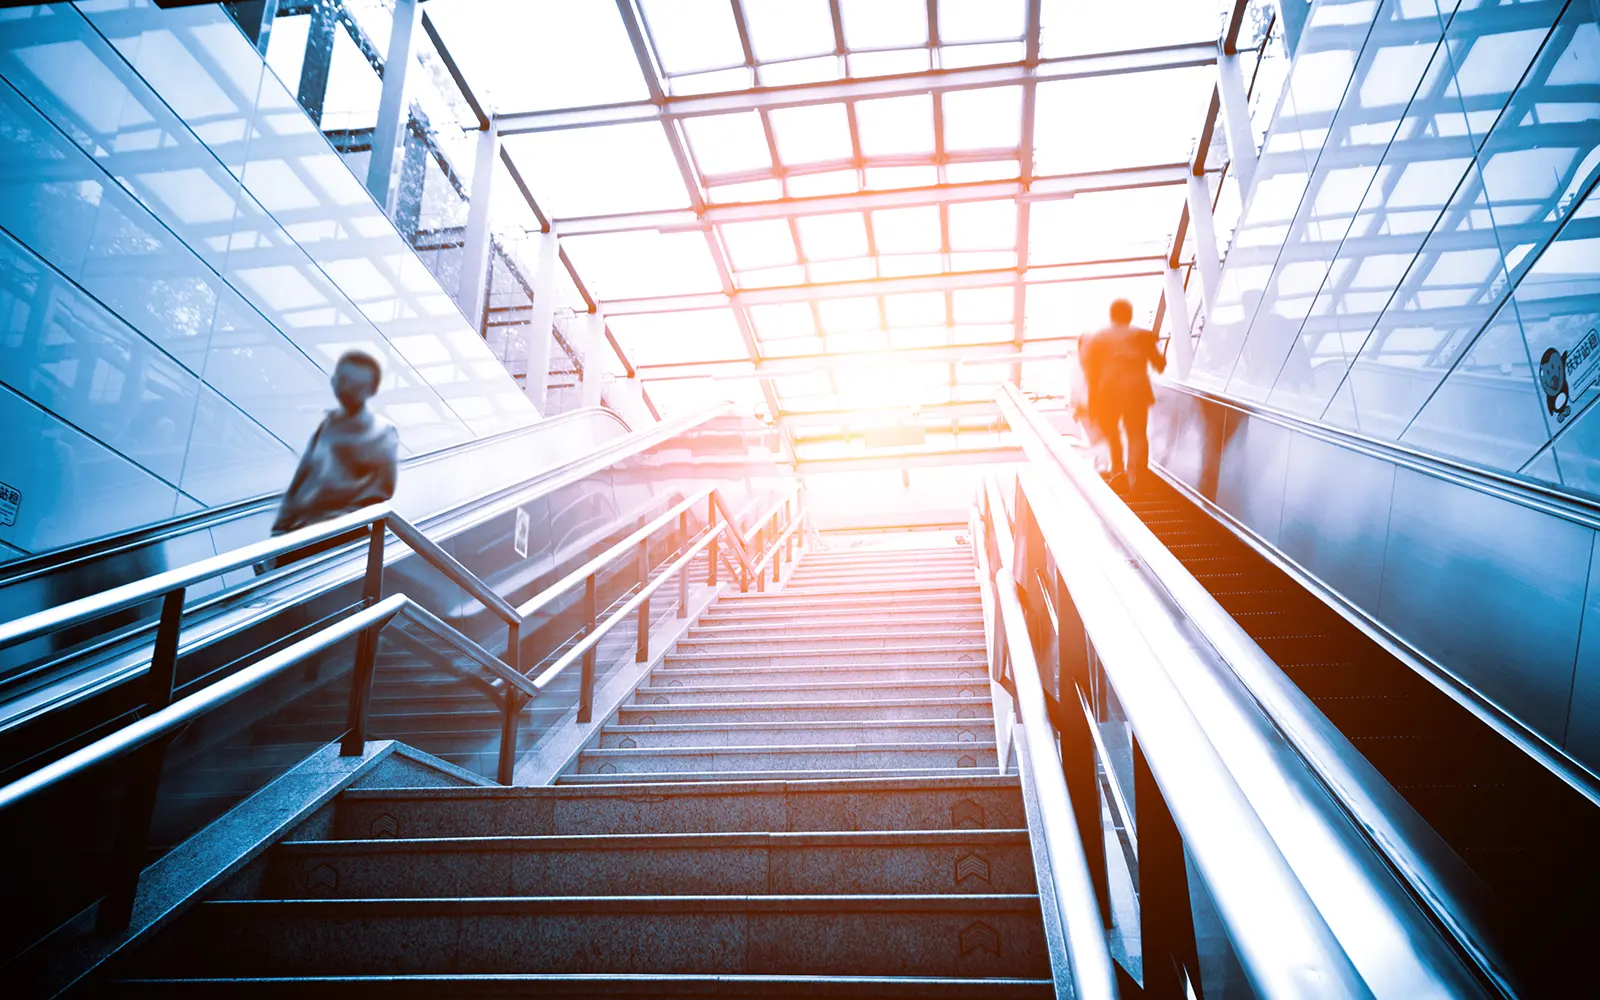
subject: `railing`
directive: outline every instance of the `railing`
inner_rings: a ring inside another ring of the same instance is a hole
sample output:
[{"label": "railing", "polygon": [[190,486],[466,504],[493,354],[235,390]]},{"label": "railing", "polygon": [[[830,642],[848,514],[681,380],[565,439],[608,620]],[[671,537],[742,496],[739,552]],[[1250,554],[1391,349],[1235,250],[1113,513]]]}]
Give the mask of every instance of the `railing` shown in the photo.
[{"label": "railing", "polygon": [[[638,660],[649,659],[649,599],[673,578],[679,582],[678,617],[688,616],[688,567],[699,554],[711,549],[707,585],[717,585],[715,548],[720,537],[729,537],[747,582],[778,558],[777,547],[793,537],[798,518],[776,530],[772,550],[751,559],[738,532],[715,516],[727,506],[717,489],[706,489],[678,503],[521,606],[514,607],[446,551],[382,503],[0,625],[0,648],[160,598],[161,612],[147,676],[147,716],[0,788],[1,811],[92,768],[132,753],[135,758],[129,774],[107,890],[96,917],[101,929],[117,930],[128,926],[147,847],[166,746],[181,728],[343,640],[357,638],[341,755],[361,756],[367,739],[380,633],[397,615],[462,655],[487,677],[486,690],[498,703],[502,718],[496,779],[508,785],[514,776],[518,716],[572,662],[581,657],[584,665],[579,698],[579,720],[587,722],[593,699],[596,644],[630,613],[639,612]],[[362,533],[367,537],[366,564],[359,610],[174,703],[177,657],[186,589],[223,574],[290,556]],[[384,541],[389,531],[507,625],[507,646],[500,658],[403,594],[383,597]],[[534,680],[524,674],[519,663],[523,622],[582,584],[586,591],[588,616],[583,639]],[[640,590],[602,622],[595,620],[596,576],[628,556],[639,559]],[[651,536],[676,520],[679,555],[651,580],[647,547]],[[706,502],[709,524],[692,542],[688,537],[690,509]],[[773,511],[787,511],[794,489]],[[756,524],[759,530],[775,516],[771,511]]]},{"label": "railing", "polygon": [[[1306,734],[1310,723],[1279,693],[1249,683],[1263,669],[1201,608],[1190,614],[1194,596],[1158,558],[1155,572],[1119,540],[1133,515],[1009,386],[1000,404],[1030,463],[1018,471],[1009,515],[999,482],[991,478],[977,498],[973,534],[993,590],[996,680],[1016,698],[1021,731],[1016,747],[1025,767],[1063,776],[1071,808],[1046,811],[1041,824],[1053,869],[1059,843],[1072,832],[1099,903],[1095,932],[1113,927],[1102,808],[1113,816],[1130,878],[1137,887],[1144,995],[1178,996],[1201,979],[1198,949],[1205,927],[1219,925],[1257,996],[1495,996],[1473,941],[1437,912],[1452,883],[1416,879],[1434,859],[1405,823],[1375,817],[1378,806],[1393,804],[1356,769],[1334,770]],[[1047,723],[1029,705],[1039,691]],[[1190,874],[1207,892],[1191,898]],[[1381,838],[1400,838],[1399,852]]]}]

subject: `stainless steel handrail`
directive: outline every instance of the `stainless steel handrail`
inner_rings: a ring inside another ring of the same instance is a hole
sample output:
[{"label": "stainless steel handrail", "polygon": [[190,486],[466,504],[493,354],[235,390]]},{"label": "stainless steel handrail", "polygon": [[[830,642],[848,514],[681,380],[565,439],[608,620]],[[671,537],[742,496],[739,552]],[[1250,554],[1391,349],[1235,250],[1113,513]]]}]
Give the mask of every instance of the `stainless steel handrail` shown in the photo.
[{"label": "stainless steel handrail", "polygon": [[396,515],[390,515],[385,520],[385,525],[396,537],[509,625],[520,625],[524,617],[486,583],[441,547],[408,522]]},{"label": "stainless steel handrail", "polygon": [[693,559],[727,531],[727,521],[709,527],[699,539],[682,554],[675,559],[658,575],[608,617],[594,627],[583,639],[568,650],[554,663],[539,674],[532,683],[536,690],[542,691],[572,664],[590,652],[598,642],[628,615],[647,601],[652,594],[680,572],[685,571]]},{"label": "stainless steel handrail", "polygon": [[1019,489],[1026,496],[1048,550],[1060,554],[1056,563],[1142,748],[1144,755],[1218,910],[1244,970],[1258,994],[1267,997],[1369,997],[1373,996],[1162,665],[1185,662],[1190,652],[1133,617],[1117,598],[1105,561],[1115,555],[1088,547],[1068,525],[1070,499],[1047,487],[1036,468],[1024,467],[1018,473]]},{"label": "stainless steel handrail", "polygon": [[1492,905],[1481,883],[1417,812],[1297,687],[1201,584],[1080,457],[1072,454],[1061,437],[1008,386],[1002,406],[1034,459],[1057,467],[1128,552],[1147,568],[1153,584],[1159,586],[1273,720],[1276,727],[1387,860],[1478,965],[1506,991],[1515,992],[1509,963],[1492,927]]},{"label": "stainless steel handrail", "polygon": [[207,712],[256,687],[319,652],[374,626],[381,627],[411,602],[404,594],[397,594],[322,629],[205,688],[10,783],[0,788],[0,809],[4,809],[88,769],[121,756],[181,728]]},{"label": "stainless steel handrail", "polygon": [[1014,582],[1007,570],[1001,567],[987,584],[992,585],[998,613],[998,638],[1010,663],[1019,728],[1012,733],[1026,764],[1040,808],[1040,830],[1049,864],[1048,872],[1070,967],[1074,1000],[1117,1000],[1117,979],[1101,921],[1101,915],[1066,781],[1045,701],[1041,677]]}]

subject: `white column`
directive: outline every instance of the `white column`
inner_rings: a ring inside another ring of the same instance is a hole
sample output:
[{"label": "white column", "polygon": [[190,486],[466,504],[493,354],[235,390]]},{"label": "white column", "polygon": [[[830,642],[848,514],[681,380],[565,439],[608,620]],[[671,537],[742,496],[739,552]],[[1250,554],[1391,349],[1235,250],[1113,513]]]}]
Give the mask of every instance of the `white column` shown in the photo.
[{"label": "white column", "polygon": [[1231,168],[1239,184],[1241,202],[1247,200],[1256,170],[1257,154],[1249,113],[1248,100],[1240,61],[1237,55],[1219,55],[1217,63],[1219,103],[1232,164]]},{"label": "white column", "polygon": [[1181,378],[1187,376],[1191,367],[1193,351],[1190,326],[1190,317],[1185,296],[1183,276],[1181,269],[1169,267],[1165,271],[1164,280],[1165,315],[1169,333],[1169,369],[1174,376]]},{"label": "white column", "polygon": [[1202,297],[1197,313],[1207,315],[1220,287],[1220,259],[1216,239],[1209,183],[1204,175],[1192,175],[1188,177],[1187,190],[1191,234],[1194,242],[1196,263],[1200,274]]},{"label": "white column", "polygon": [[389,47],[385,59],[379,110],[373,134],[367,184],[368,189],[386,212],[390,212],[392,200],[391,179],[394,172],[397,150],[403,138],[409,112],[405,100],[406,79],[414,54],[414,40],[421,12],[419,0],[395,0],[394,18]]},{"label": "white column", "polygon": [[579,348],[582,359],[583,373],[580,388],[580,404],[584,407],[598,407],[602,401],[602,359],[607,348],[605,333],[605,320],[602,313],[595,311],[586,315],[582,325],[583,331]]},{"label": "white column", "polygon": [[629,424],[631,428],[638,430],[654,422],[643,400],[642,381],[636,375],[625,379],[619,379],[612,382],[610,404]]},{"label": "white column", "polygon": [[482,321],[488,288],[487,275],[491,244],[490,216],[492,197],[492,183],[500,146],[498,132],[492,126],[479,132],[475,154],[468,217],[465,231],[463,253],[456,300],[467,317],[475,326]]},{"label": "white column", "polygon": [[526,337],[528,350],[524,390],[526,395],[542,415],[545,411],[551,358],[554,344],[553,328],[555,304],[555,270],[559,262],[559,243],[556,234],[552,231],[539,235],[539,250],[534,282],[534,294]]}]

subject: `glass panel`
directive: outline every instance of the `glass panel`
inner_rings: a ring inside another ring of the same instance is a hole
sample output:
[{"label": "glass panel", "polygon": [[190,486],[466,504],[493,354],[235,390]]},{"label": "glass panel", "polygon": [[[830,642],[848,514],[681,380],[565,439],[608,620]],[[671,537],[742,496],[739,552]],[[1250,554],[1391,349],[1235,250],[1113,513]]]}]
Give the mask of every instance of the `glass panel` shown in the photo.
[{"label": "glass panel", "polygon": [[649,36],[665,71],[675,74],[735,66],[744,63],[744,54],[730,6],[725,0],[643,0],[642,4]]},{"label": "glass panel", "polygon": [[767,220],[745,223],[725,224],[719,227],[733,266],[738,269],[763,268],[796,263],[797,258],[794,240],[788,222],[784,220]]},{"label": "glass panel", "polygon": [[932,153],[934,149],[932,101],[929,95],[910,96],[857,102],[855,107],[862,152],[869,156],[910,153]]},{"label": "glass panel", "polygon": [[592,293],[602,298],[626,298],[719,291],[721,283],[704,236],[698,232],[664,234],[652,232],[627,232],[562,239],[562,244]]},{"label": "glass panel", "polygon": [[1020,38],[1025,31],[1026,13],[1026,0],[942,0],[938,5],[938,20],[940,40],[947,43],[973,42]]},{"label": "glass panel", "polygon": [[1011,201],[986,201],[952,204],[948,209],[951,249],[956,251],[994,249],[1016,246],[1016,204]]},{"label": "glass panel", "polygon": [[841,0],[841,14],[846,44],[853,50],[925,45],[927,41],[927,4],[922,0]]},{"label": "glass panel", "polygon": [[[1036,129],[1036,168],[1040,174],[1075,172],[1185,161],[1191,152],[1210,97],[1214,71],[1207,67],[1128,74],[1100,79],[1050,81],[1039,85],[1037,115],[1051,127]],[[1085,136],[1114,136],[1116,141],[1084,141]]]},{"label": "glass panel", "polygon": [[803,216],[797,220],[802,250],[808,260],[822,260],[858,257],[867,254],[867,243],[864,216],[859,213],[846,213],[835,215]]},{"label": "glass panel", "polygon": [[759,114],[754,111],[739,114],[695,117],[684,120],[684,128],[697,164],[703,173],[712,175],[771,169],[772,163],[765,130]]},{"label": "glass panel", "polygon": [[748,355],[733,312],[727,309],[662,314],[608,317],[607,324],[622,343],[630,359],[637,365],[681,364],[686,362],[730,359],[745,360]]},{"label": "glass panel", "polygon": [[560,217],[680,208],[689,204],[682,178],[662,128],[654,122],[536,133],[508,137],[503,141],[542,209],[549,215]]},{"label": "glass panel", "polygon": [[844,104],[828,104],[815,106],[774,109],[770,115],[780,157],[785,164],[819,163],[850,159],[853,153],[846,110]]},{"label": "glass panel", "polygon": [[946,150],[965,150],[1015,148],[1020,140],[1022,87],[1000,87],[975,90],[955,91],[942,95]]},{"label": "glass panel", "polygon": [[813,56],[834,52],[836,46],[828,0],[741,0],[754,52],[758,60],[765,62]]}]

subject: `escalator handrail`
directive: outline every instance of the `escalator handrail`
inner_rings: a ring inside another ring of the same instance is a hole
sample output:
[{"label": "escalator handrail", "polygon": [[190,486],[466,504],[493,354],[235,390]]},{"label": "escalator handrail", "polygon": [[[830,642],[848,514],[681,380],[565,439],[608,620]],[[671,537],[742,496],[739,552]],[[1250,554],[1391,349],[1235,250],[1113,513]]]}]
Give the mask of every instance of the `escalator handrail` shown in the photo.
[{"label": "escalator handrail", "polygon": [[[1004,662],[1010,661],[1016,724],[1012,738],[1039,805],[1038,831],[1030,825],[1029,836],[1041,838],[1049,870],[1037,874],[1048,881],[1055,906],[1061,941],[1052,940],[1051,956],[1054,967],[1057,946],[1063,951],[1072,988],[1070,995],[1078,1000],[1118,1000],[1116,974],[1065,777],[1063,765],[1046,708],[1040,671],[1009,568],[989,566],[983,537],[974,531],[972,541],[979,569],[979,582],[992,618],[991,672],[1002,672]],[[980,508],[975,513],[978,531],[996,532],[996,524]]]},{"label": "escalator handrail", "polygon": [[[274,491],[234,501],[22,557],[0,565],[0,585],[8,586],[32,577],[57,572],[70,564],[105,557],[198,530],[208,529],[248,516],[270,510],[280,501],[282,494]],[[626,433],[632,431],[624,419],[607,407],[592,407],[562,413],[538,422],[451,445],[401,460],[402,471],[456,454],[522,435],[531,435],[591,416],[606,416],[618,423]]]},{"label": "escalator handrail", "polygon": [[402,593],[389,596],[311,634],[245,668],[1,787],[0,811],[86,771],[123,756],[162,737],[176,732],[200,717],[295,667],[304,660],[368,629],[381,629],[397,617],[403,618],[461,652],[502,682],[536,695],[530,681]]},{"label": "escalator handrail", "polygon": [[1437,833],[1297,687],[1180,561],[1082,459],[1071,454],[1064,440],[1012,386],[1005,386],[1002,408],[1016,414],[1012,430],[1044,449],[1111,533],[1148,571],[1175,606],[1213,648],[1307,764],[1432,913],[1502,990],[1515,992],[1506,950],[1491,927],[1490,904],[1475,877]]}]

